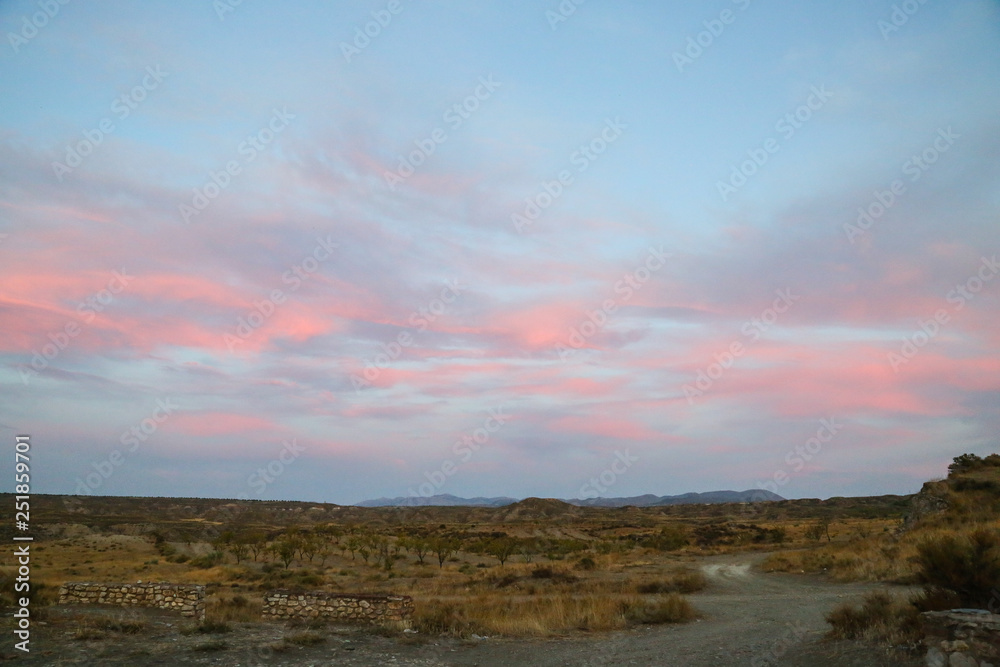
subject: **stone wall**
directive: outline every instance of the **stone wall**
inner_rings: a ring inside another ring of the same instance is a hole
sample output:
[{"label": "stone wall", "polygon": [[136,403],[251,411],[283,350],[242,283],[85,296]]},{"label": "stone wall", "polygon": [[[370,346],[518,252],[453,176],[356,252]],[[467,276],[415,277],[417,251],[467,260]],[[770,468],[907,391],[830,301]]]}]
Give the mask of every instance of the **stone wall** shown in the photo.
[{"label": "stone wall", "polygon": [[205,614],[205,587],[200,585],[192,585],[160,583],[108,584],[79,582],[64,584],[60,589],[59,604],[105,604],[123,606],[143,606],[178,611],[183,616],[204,620]]},{"label": "stone wall", "polygon": [[927,667],[992,667],[1000,664],[1000,616],[984,610],[953,610],[937,612],[926,612],[921,615],[925,633],[924,643],[928,650],[925,661]]},{"label": "stone wall", "polygon": [[265,595],[262,614],[265,619],[279,620],[321,618],[358,623],[401,626],[408,627],[413,611],[412,597],[407,596],[385,595],[353,595],[318,592],[296,593],[285,590],[275,590]]}]

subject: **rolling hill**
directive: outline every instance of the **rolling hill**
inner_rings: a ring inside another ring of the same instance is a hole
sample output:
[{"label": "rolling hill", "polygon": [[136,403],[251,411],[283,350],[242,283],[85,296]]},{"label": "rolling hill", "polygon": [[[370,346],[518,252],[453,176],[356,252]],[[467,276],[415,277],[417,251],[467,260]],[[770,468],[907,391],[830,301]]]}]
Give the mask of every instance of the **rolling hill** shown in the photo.
[{"label": "rolling hill", "polygon": [[[560,499],[563,503],[586,507],[649,507],[685,504],[705,504],[780,501],[785,499],[777,494],[760,489],[732,491],[727,490],[698,493],[688,493],[671,496],[658,496],[651,494],[629,497],[578,499]],[[506,497],[486,497],[464,498],[448,494],[424,497],[420,496],[385,498],[363,501],[356,504],[360,507],[379,507],[454,506],[501,507],[517,503],[518,499]]]}]

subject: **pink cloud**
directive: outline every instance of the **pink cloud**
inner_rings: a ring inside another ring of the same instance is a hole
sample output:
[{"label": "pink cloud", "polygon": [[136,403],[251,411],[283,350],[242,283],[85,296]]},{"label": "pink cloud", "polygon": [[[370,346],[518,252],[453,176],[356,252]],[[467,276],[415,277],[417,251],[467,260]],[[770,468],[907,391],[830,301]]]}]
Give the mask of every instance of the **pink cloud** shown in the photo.
[{"label": "pink cloud", "polygon": [[164,423],[163,430],[168,432],[173,431],[186,435],[198,437],[207,437],[252,432],[258,433],[275,431],[278,427],[275,423],[263,418],[255,416],[229,412],[201,412],[179,411],[168,418]]},{"label": "pink cloud", "polygon": [[663,439],[663,434],[653,431],[636,421],[622,418],[602,415],[587,415],[585,416],[568,416],[555,419],[547,422],[548,428],[553,431],[567,433],[580,433],[595,436],[618,439],[644,440]]}]

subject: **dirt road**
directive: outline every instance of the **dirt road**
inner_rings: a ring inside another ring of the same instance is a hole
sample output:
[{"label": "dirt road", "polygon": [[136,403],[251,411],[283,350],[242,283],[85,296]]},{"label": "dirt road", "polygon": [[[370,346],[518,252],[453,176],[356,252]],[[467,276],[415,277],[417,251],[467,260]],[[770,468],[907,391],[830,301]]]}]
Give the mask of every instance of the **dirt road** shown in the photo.
[{"label": "dirt road", "polygon": [[739,555],[705,559],[700,563],[710,583],[706,589],[689,597],[705,618],[688,624],[672,626],[648,626],[624,632],[566,639],[534,640],[485,639],[470,641],[382,637],[362,629],[336,630],[323,644],[280,651],[272,650],[286,630],[274,623],[240,627],[213,640],[226,645],[213,652],[195,648],[214,638],[178,635],[176,618],[156,616],[142,637],[124,636],[99,642],[75,641],[57,622],[37,633],[32,656],[19,656],[11,665],[105,665],[109,667],[149,665],[223,665],[227,666],[412,665],[463,667],[535,666],[540,667],[601,667],[617,665],[700,667],[780,665],[790,667],[915,667],[923,662],[888,656],[853,642],[830,643],[820,640],[827,628],[824,615],[842,601],[857,599],[879,586],[868,584],[835,584],[816,577],[761,573],[756,567],[761,555]]},{"label": "dirt road", "polygon": [[445,661],[446,665],[491,667],[505,665],[528,665],[546,667],[573,665],[592,667],[619,665],[673,665],[689,667],[749,666],[778,665],[792,667],[852,666],[874,667],[907,665],[898,656],[891,658],[851,642],[820,642],[822,635],[828,630],[823,616],[838,603],[859,598],[879,586],[868,584],[835,584],[816,577],[762,573],[755,568],[763,556],[743,555],[705,559],[701,565],[710,582],[705,591],[689,597],[705,618],[691,624],[672,626],[654,626],[598,638],[528,642],[485,642]]}]

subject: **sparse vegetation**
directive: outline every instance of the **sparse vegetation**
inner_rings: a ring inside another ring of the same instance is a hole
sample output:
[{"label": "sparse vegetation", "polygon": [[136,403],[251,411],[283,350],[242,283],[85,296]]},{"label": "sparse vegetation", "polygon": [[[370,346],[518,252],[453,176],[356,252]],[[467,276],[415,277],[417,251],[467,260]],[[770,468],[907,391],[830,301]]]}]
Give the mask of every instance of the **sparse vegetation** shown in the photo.
[{"label": "sparse vegetation", "polygon": [[77,626],[72,635],[74,640],[83,641],[94,641],[106,639],[115,634],[133,635],[141,633],[147,629],[147,623],[140,619],[100,616],[93,618],[88,618]]},{"label": "sparse vegetation", "polygon": [[681,623],[691,621],[697,617],[697,613],[688,601],[677,593],[670,593],[651,601],[633,602],[626,611],[626,618],[633,623],[646,624]]},{"label": "sparse vegetation", "polygon": [[241,595],[237,595],[230,598],[224,598],[218,597],[209,599],[206,605],[206,621],[221,624],[244,622],[255,622],[260,620],[262,604],[260,598],[249,599]]},{"label": "sparse vegetation", "polygon": [[283,640],[287,644],[299,646],[305,646],[319,644],[325,642],[326,638],[324,635],[314,631],[304,631],[291,634],[284,637]]},{"label": "sparse vegetation", "polygon": [[417,605],[414,627],[423,632],[460,637],[467,637],[476,634],[488,636],[551,636],[574,630],[596,631],[622,629],[630,624],[673,623],[689,621],[697,616],[693,608],[682,596],[671,594],[652,600],[631,596],[586,595],[560,594],[540,596],[525,599],[495,594],[477,596],[464,603],[446,602],[430,602]]},{"label": "sparse vegetation", "polygon": [[196,625],[186,627],[182,629],[182,633],[187,634],[222,634],[232,632],[231,626],[224,622],[208,619]]},{"label": "sparse vegetation", "polygon": [[[88,523],[42,495],[36,510],[54,533],[36,546],[49,549],[36,562],[32,604],[36,614],[54,600],[58,583],[83,576],[99,581],[143,579],[203,583],[208,587],[205,623],[183,627],[191,641],[201,637],[197,650],[225,650],[227,643],[206,635],[227,635],[259,622],[263,591],[279,588],[364,593],[403,593],[415,597],[418,637],[547,637],[582,631],[610,631],[643,624],[685,622],[697,617],[698,595],[708,584],[697,560],[703,555],[766,551],[786,546],[766,557],[764,570],[824,573],[833,579],[924,584],[925,593],[912,599],[877,594],[829,613],[832,637],[903,643],[914,641],[917,615],[923,610],[990,605],[992,591],[1000,585],[1000,469],[991,458],[959,457],[950,477],[924,485],[920,514],[906,519],[911,500],[896,498],[786,501],[762,505],[638,507],[625,512],[563,506],[554,500],[503,508],[443,507],[420,511],[421,520],[408,520],[406,511],[361,508],[311,509],[291,503],[228,505],[242,507],[235,522],[220,501],[192,500],[183,514],[170,508],[171,499],[150,499],[141,514],[118,498],[89,498]],[[143,632],[141,622],[81,622],[69,635],[81,642],[99,642]],[[328,636],[322,625],[302,623],[269,651],[300,650]],[[11,605],[12,570],[1,570],[0,585]]]},{"label": "sparse vegetation", "polygon": [[867,595],[861,605],[843,604],[827,615],[827,621],[831,626],[830,637],[837,639],[857,639],[894,645],[916,642],[920,637],[919,611],[911,602],[897,598],[885,592],[875,592]]},{"label": "sparse vegetation", "polygon": [[[926,483],[915,503],[918,508],[935,508],[914,518],[904,532],[887,532],[875,537],[859,536],[855,556],[829,549],[816,552],[815,561],[845,579],[862,572],[867,578],[892,572],[895,580],[924,584],[924,592],[907,601],[882,593],[870,594],[860,606],[842,605],[828,615],[832,637],[874,641],[890,644],[912,643],[920,639],[919,612],[966,607],[989,609],[1000,588],[1000,533],[996,510],[1000,501],[1000,456],[992,455],[983,459],[970,453],[954,458],[947,480]],[[772,567],[795,566],[787,553],[771,558]],[[796,562],[805,570],[808,560],[801,558]]]},{"label": "sparse vegetation", "polygon": [[704,589],[707,584],[706,578],[701,571],[689,568],[681,568],[667,574],[663,579],[637,584],[637,592],[643,594],[678,593],[690,594]]},{"label": "sparse vegetation", "polygon": [[953,593],[963,607],[987,608],[1000,584],[1000,533],[995,529],[977,528],[971,531],[936,536],[920,543],[917,547],[916,564],[918,568],[918,578],[932,591],[945,591]]},{"label": "sparse vegetation", "polygon": [[207,652],[211,652],[227,650],[229,647],[228,643],[222,640],[214,640],[197,644],[193,649],[194,651]]},{"label": "sparse vegetation", "polygon": [[[847,520],[840,523],[851,530],[841,540],[829,540],[818,548],[775,553],[763,565],[767,571],[812,572],[824,573],[841,581],[879,581],[925,585],[954,592],[966,605],[983,607],[989,602],[990,591],[1000,586],[1000,468],[998,455],[981,458],[969,454],[955,458],[948,479],[926,483],[916,498],[908,521],[869,521],[860,526]],[[822,518],[808,529],[810,538],[817,539],[817,527],[826,527]]]}]

